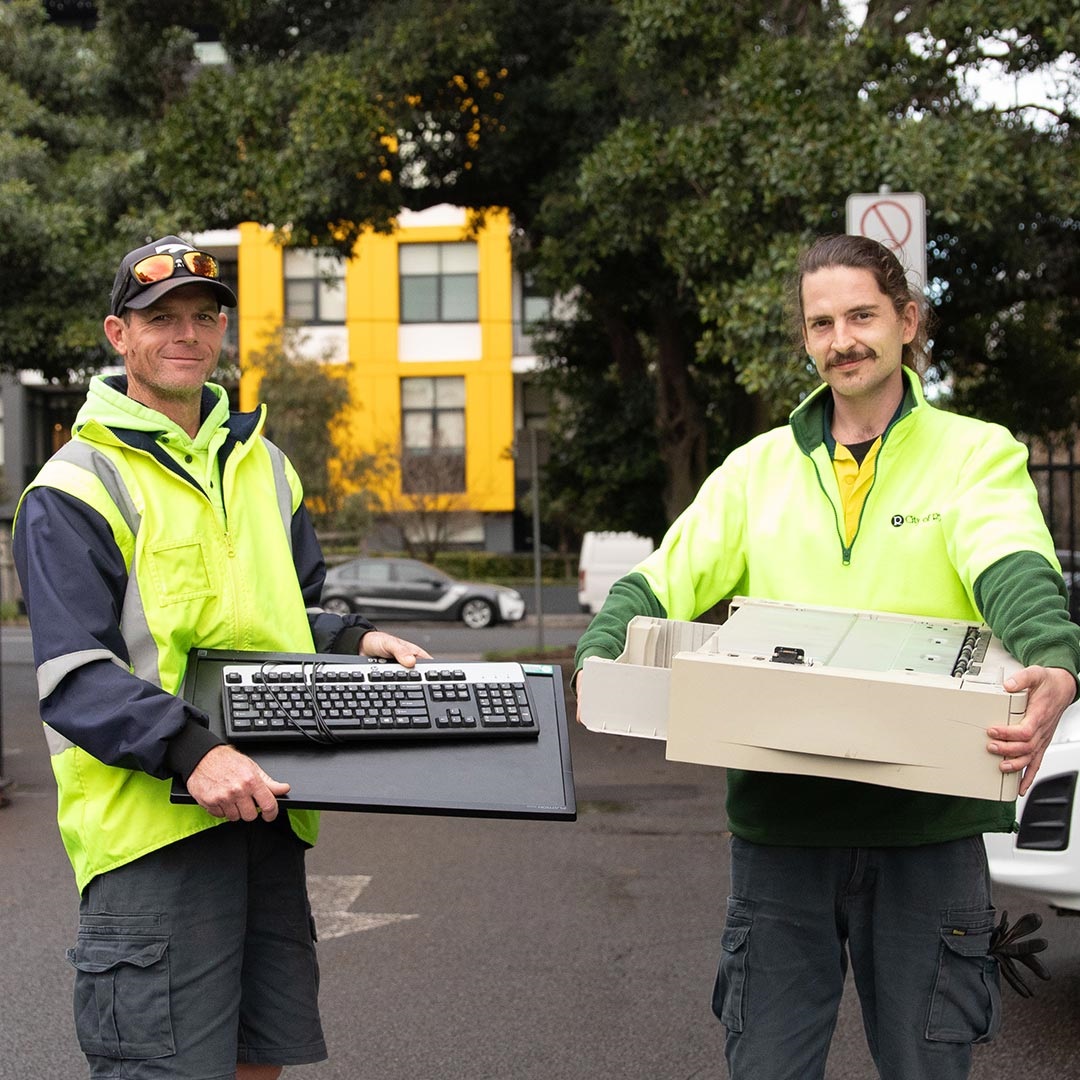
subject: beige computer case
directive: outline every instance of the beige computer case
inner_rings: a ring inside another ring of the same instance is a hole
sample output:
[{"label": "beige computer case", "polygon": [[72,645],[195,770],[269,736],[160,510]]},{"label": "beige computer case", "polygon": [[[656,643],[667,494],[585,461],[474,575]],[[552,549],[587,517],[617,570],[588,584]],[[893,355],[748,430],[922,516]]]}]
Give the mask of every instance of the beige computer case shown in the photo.
[{"label": "beige computer case", "polygon": [[[1021,722],[1027,694],[1006,692],[1001,685],[1006,674],[1019,666],[983,627],[983,657],[960,675],[952,675],[952,651],[968,626],[960,622],[737,598],[723,627],[646,618],[632,620],[624,652],[615,662],[591,657],[584,663],[580,690],[583,723],[594,731],[666,739],[669,760],[755,770],[835,777],[922,791],[1004,800],[1015,798],[1019,776],[1000,771],[1000,758],[987,752],[987,727]],[[776,662],[774,647],[802,649],[803,659],[795,663]],[[896,639],[903,642],[902,656],[894,657]]]}]

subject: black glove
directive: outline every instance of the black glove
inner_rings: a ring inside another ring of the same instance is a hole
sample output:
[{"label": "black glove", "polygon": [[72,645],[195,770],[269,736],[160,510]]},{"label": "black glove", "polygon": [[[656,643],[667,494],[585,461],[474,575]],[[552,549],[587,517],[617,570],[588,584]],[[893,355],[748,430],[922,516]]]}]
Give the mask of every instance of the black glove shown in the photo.
[{"label": "black glove", "polygon": [[1007,911],[1002,911],[1000,921],[991,934],[989,952],[998,962],[1001,973],[1013,989],[1023,997],[1028,998],[1033,997],[1033,992],[1022,978],[1016,962],[1023,964],[1040,979],[1048,980],[1051,976],[1038,958],[1034,954],[1045,950],[1049,944],[1045,938],[1031,938],[1020,940],[1042,927],[1042,918],[1036,913],[1028,913],[1021,917],[1014,926],[1009,927]]}]

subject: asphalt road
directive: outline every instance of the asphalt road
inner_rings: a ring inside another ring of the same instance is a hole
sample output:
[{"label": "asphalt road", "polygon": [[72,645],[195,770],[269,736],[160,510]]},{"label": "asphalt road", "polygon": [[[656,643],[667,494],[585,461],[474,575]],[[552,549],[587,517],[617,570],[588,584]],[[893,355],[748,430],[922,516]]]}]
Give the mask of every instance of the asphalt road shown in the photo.
[{"label": "asphalt road", "polygon": [[[310,855],[311,892],[321,933],[322,1003],[332,1061],[287,1072],[304,1080],[723,1080],[722,1030],[708,1008],[726,888],[727,864],[722,771],[664,761],[662,745],[573,729],[572,740],[579,818],[572,823],[375,814],[326,813],[321,841]],[[52,780],[35,710],[33,678],[25,632],[8,630],[2,640],[4,774],[12,802],[0,814],[0,1080],[65,1080],[86,1075],[71,1023],[71,971],[62,955],[74,936],[76,900],[71,876],[55,830]],[[1008,889],[996,898],[1014,916],[1033,908],[1044,915],[1052,979],[1028,1002],[1005,989],[1006,1014],[1001,1036],[976,1052],[975,1080],[1080,1078],[1080,920],[1062,919]],[[827,1072],[828,1080],[861,1080],[873,1076],[854,999],[846,996]],[[472,656],[472,640],[443,638],[447,628],[410,627],[436,636],[441,656]]]}]

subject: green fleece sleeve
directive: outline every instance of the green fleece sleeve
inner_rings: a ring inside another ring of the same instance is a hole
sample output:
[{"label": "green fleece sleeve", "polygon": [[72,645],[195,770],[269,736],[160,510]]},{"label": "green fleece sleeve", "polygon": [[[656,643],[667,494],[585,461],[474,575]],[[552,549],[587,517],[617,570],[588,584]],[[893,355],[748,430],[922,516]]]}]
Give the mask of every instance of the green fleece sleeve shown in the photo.
[{"label": "green fleece sleeve", "polygon": [[615,660],[624,650],[628,623],[636,614],[666,619],[667,613],[641,574],[632,572],[614,582],[601,609],[592,620],[579,640],[575,656],[575,678],[587,656],[596,655]]},{"label": "green fleece sleeve", "polygon": [[1080,627],[1069,619],[1067,595],[1061,573],[1041,555],[1031,551],[1021,551],[1001,558],[981,573],[974,583],[975,600],[984,619],[1012,656],[1025,666],[1034,664],[1065,669],[1075,676],[1080,672]]}]

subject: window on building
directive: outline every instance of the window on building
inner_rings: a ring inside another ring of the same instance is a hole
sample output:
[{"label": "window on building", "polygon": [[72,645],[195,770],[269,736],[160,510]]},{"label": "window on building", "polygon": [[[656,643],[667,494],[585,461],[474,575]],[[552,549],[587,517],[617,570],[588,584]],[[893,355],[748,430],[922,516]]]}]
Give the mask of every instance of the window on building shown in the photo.
[{"label": "window on building", "polygon": [[285,292],[285,316],[287,320],[305,323],[343,323],[345,319],[344,261],[337,253],[305,249],[287,249],[284,256]]},{"label": "window on building", "polygon": [[455,243],[408,243],[399,245],[400,301],[400,318],[402,323],[476,322],[478,318],[478,246],[472,242]]},{"label": "window on building", "polygon": [[[228,319],[226,333],[223,345],[223,355],[235,362],[239,351],[239,308],[227,308],[226,312]],[[229,286],[238,297],[238,261],[235,255],[224,256],[217,255],[220,271],[221,280]]]},{"label": "window on building", "polygon": [[525,333],[531,333],[539,323],[547,319],[551,315],[552,303],[551,297],[541,292],[535,283],[531,274],[523,274],[521,319]]},{"label": "window on building", "polygon": [[532,336],[540,325],[550,317],[552,309],[552,299],[538,288],[530,273],[524,272],[515,276],[514,294],[515,314],[513,328],[513,348],[515,356],[531,355],[536,351]]},{"label": "window on building", "polygon": [[402,426],[402,490],[409,494],[465,491],[465,379],[460,376],[442,377],[410,377],[401,379]]},{"label": "window on building", "polygon": [[550,400],[551,396],[550,389],[537,378],[527,378],[523,381],[522,390],[522,401],[523,427],[527,429],[533,427],[541,428],[545,427],[551,410]]}]

